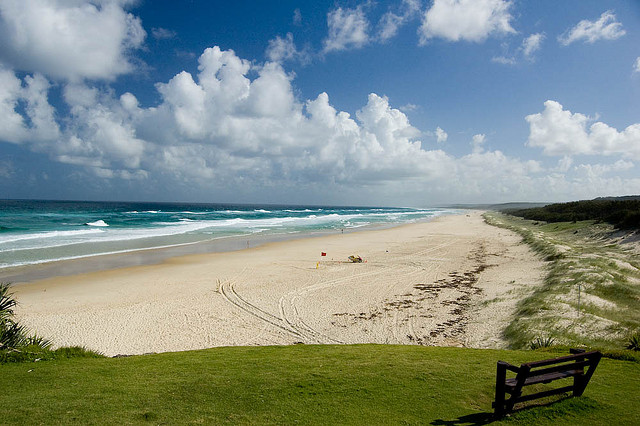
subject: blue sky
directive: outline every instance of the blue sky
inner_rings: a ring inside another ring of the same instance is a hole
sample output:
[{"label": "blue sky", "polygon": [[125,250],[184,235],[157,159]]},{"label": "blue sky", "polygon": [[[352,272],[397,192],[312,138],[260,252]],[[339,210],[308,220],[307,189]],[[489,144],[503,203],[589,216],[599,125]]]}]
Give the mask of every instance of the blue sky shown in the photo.
[{"label": "blue sky", "polygon": [[640,1],[407,0],[383,1],[262,1],[0,0],[0,198],[13,198],[425,206],[445,204],[520,201],[561,201],[640,193]]}]

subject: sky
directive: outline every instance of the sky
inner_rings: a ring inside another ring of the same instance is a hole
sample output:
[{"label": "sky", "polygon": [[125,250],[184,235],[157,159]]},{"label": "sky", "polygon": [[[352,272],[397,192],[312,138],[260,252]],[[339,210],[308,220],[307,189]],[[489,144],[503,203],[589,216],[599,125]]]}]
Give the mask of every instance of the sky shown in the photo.
[{"label": "sky", "polygon": [[428,207],[455,203],[556,202],[640,193],[640,0],[539,0],[245,1],[187,0],[0,0],[0,199],[48,199]]}]

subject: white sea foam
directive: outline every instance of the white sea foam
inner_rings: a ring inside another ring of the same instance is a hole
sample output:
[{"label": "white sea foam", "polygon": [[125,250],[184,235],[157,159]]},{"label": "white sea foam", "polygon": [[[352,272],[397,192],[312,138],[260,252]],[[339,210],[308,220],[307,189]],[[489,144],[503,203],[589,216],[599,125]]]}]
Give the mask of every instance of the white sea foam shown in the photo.
[{"label": "white sea foam", "polygon": [[75,237],[93,234],[100,234],[106,232],[100,229],[93,229],[89,228],[85,230],[54,231],[24,234],[0,236],[0,244],[14,243],[20,241],[31,240],[48,239],[64,237]]},{"label": "white sea foam", "polygon": [[153,250],[185,246],[196,244],[199,242],[189,242],[187,243],[182,243],[141,248],[119,250],[96,253],[83,254],[72,256],[67,256],[63,257],[42,259],[30,261],[26,261],[9,264],[4,264],[0,263],[0,269],[22,266],[42,264],[47,263],[61,261],[80,259],[102,255],[108,255],[129,253],[143,251]]},{"label": "white sea foam", "polygon": [[[87,257],[99,255],[174,246],[235,235],[263,233],[274,234],[292,234],[326,229],[359,228],[378,223],[404,223],[448,213],[440,210],[345,209],[333,208],[322,209],[296,208],[270,211],[265,209],[243,210],[227,210],[203,212],[184,211],[136,210],[128,211],[122,215],[140,215],[137,220],[146,221],[146,227],[140,225],[111,227],[103,220],[87,223],[82,229],[62,230],[0,235],[0,253],[8,254],[0,262],[0,267],[5,267]],[[202,215],[212,215],[221,219],[210,219]],[[155,219],[163,220],[151,223]]]},{"label": "white sea foam", "polygon": [[85,224],[89,226],[100,227],[108,227],[109,225],[103,220],[97,220],[99,221],[89,222]]}]

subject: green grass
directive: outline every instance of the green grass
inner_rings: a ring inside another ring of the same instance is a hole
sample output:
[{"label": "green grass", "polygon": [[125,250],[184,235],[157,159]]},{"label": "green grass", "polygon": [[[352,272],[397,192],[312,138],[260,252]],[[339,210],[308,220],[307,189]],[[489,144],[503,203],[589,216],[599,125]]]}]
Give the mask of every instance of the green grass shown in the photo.
[{"label": "green grass", "polygon": [[27,345],[18,349],[0,350],[0,364],[4,363],[21,362],[31,362],[69,358],[99,358],[104,356],[99,353],[82,347],[61,347],[54,350],[49,347],[44,347],[37,345]]},{"label": "green grass", "polygon": [[612,243],[609,237],[614,231],[613,226],[592,221],[548,223],[521,219],[511,216],[492,212],[484,215],[487,223],[509,229],[519,233],[527,244],[547,262],[547,273],[542,286],[520,301],[515,316],[503,333],[512,348],[525,348],[538,339],[553,339],[557,344],[578,346],[583,345],[608,350],[621,349],[628,345],[628,336],[640,329],[640,274],[637,257],[634,253]]},{"label": "green grass", "polygon": [[[0,404],[3,424],[274,424],[426,424],[443,425],[484,424],[491,421],[496,361],[503,360],[514,364],[566,354],[566,351],[508,351],[409,346],[367,345],[339,346],[317,346],[298,345],[275,347],[234,347],[118,358],[78,358],[0,365]],[[608,359],[603,359],[583,397],[563,399],[555,403],[520,410],[497,424],[636,424],[640,417],[640,394],[637,387],[640,374],[640,363]]]}]

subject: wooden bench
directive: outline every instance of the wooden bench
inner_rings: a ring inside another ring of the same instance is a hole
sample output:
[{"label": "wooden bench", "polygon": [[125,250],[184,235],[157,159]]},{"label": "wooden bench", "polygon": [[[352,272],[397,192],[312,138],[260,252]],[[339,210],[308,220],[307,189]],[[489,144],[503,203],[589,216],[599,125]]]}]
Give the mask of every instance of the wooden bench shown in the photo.
[{"label": "wooden bench", "polygon": [[[588,352],[578,349],[570,349],[571,355],[545,360],[526,363],[518,367],[499,360],[497,364],[496,389],[495,400],[493,404],[495,415],[500,417],[513,409],[514,404],[572,391],[573,396],[581,396],[584,391],[602,356],[601,352],[595,351]],[[523,387],[536,384],[545,383],[567,378],[573,378],[573,384],[567,386],[526,395],[522,395]],[[517,373],[515,378],[507,378],[507,370]],[[511,395],[507,400],[506,394]]]}]

